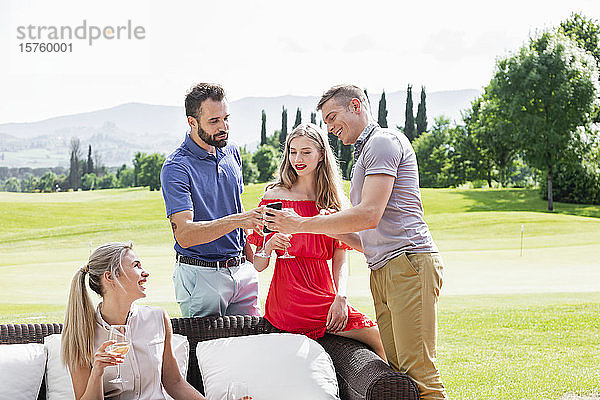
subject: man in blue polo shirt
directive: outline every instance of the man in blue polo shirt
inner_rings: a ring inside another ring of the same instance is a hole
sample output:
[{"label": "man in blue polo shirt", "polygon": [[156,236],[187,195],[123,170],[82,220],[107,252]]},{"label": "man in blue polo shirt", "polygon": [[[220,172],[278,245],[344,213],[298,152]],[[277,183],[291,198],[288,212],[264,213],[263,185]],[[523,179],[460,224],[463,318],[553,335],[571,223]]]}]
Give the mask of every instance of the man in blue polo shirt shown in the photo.
[{"label": "man in blue polo shirt", "polygon": [[223,88],[218,85],[202,83],[192,88],[186,95],[185,104],[188,123],[191,129],[181,146],[166,159],[161,171],[161,184],[167,215],[170,220],[175,239],[176,261],[173,277],[176,297],[184,317],[216,315],[261,315],[258,303],[258,275],[252,264],[253,253],[246,241],[245,229],[261,229],[262,210],[258,208],[245,213],[241,200],[243,185],[239,147],[227,143],[229,134],[228,105]]}]

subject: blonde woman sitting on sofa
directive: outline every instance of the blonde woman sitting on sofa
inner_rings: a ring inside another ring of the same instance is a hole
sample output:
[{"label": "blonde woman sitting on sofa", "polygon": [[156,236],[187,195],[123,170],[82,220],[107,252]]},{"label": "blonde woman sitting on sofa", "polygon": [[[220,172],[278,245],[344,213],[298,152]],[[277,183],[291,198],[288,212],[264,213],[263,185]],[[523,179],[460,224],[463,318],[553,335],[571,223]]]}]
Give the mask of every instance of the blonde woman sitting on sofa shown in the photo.
[{"label": "blonde woman sitting on sofa", "polygon": [[[175,399],[206,399],[181,376],[171,345],[172,329],[168,315],[161,308],[134,304],[135,300],[146,297],[145,286],[149,274],[144,269],[132,249],[131,243],[107,243],[97,248],[90,256],[87,264],[77,271],[72,281],[62,339],[62,356],[70,371],[76,399],[130,398],[143,399],[165,399],[162,388]],[[116,342],[108,340],[111,325],[124,325],[128,327],[130,344],[128,353],[124,355],[106,351]],[[95,310],[86,290],[86,275],[90,289],[102,297],[102,301]],[[122,383],[110,383],[118,375],[118,364]]]}]

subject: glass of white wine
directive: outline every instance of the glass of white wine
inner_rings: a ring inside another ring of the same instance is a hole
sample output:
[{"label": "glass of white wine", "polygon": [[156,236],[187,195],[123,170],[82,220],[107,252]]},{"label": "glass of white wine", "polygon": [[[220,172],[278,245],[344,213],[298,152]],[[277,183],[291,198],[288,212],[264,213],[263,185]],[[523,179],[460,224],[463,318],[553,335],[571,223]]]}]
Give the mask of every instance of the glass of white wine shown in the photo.
[{"label": "glass of white wine", "polygon": [[[283,254],[277,258],[286,259],[290,259],[295,258],[295,256],[288,253],[288,249],[286,247],[284,254]],[[294,209],[292,208],[284,208],[284,210],[288,210],[289,211],[294,212]],[[291,241],[292,235],[290,234],[286,234],[285,236],[289,238]]]},{"label": "glass of white wine", "polygon": [[249,395],[247,383],[243,382],[231,382],[228,387],[226,400],[241,400],[252,399]]},{"label": "glass of white wine", "polygon": [[[114,356],[125,356],[129,351],[131,343],[130,339],[129,328],[127,325],[112,325],[110,329],[109,335],[109,339],[116,342],[106,348],[106,352]],[[122,383],[127,382],[121,378],[120,371],[120,367],[117,363],[117,377],[109,381],[111,383]]]}]

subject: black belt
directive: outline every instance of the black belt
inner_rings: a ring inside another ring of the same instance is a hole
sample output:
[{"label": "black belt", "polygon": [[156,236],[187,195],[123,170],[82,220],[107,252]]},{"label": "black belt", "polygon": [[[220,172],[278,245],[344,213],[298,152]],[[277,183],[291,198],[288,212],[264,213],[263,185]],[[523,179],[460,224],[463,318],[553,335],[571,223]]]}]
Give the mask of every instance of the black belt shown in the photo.
[{"label": "black belt", "polygon": [[198,266],[218,268],[226,268],[235,267],[240,265],[246,262],[246,257],[244,256],[233,257],[226,260],[216,261],[206,261],[187,256],[182,255],[178,253],[176,255],[176,261],[186,264]]}]

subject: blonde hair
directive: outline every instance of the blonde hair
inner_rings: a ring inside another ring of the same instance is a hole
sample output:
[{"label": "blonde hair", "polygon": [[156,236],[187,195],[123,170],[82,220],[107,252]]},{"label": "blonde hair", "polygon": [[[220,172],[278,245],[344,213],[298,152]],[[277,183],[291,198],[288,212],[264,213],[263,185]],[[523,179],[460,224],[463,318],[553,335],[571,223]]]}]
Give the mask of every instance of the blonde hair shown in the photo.
[{"label": "blonde hair", "polygon": [[82,366],[92,365],[94,349],[95,315],[95,311],[86,289],[85,280],[87,274],[90,289],[102,297],[104,293],[101,279],[104,273],[108,271],[115,281],[120,285],[118,278],[123,272],[122,259],[127,252],[132,250],[132,242],[126,243],[113,242],[99,246],[90,256],[86,265],[77,270],[72,280],[62,335],[62,360],[71,369]]},{"label": "blonde hair", "polygon": [[341,187],[341,179],[336,159],[323,132],[317,125],[310,123],[305,123],[297,126],[287,137],[285,144],[279,169],[279,177],[278,181],[267,186],[267,190],[274,187],[284,187],[289,190],[296,183],[298,176],[289,159],[290,145],[291,141],[298,137],[305,137],[313,142],[319,152],[323,155],[323,159],[318,163],[316,170],[316,178],[315,182],[317,198],[316,205],[318,209],[332,209],[340,212],[345,202]]}]

